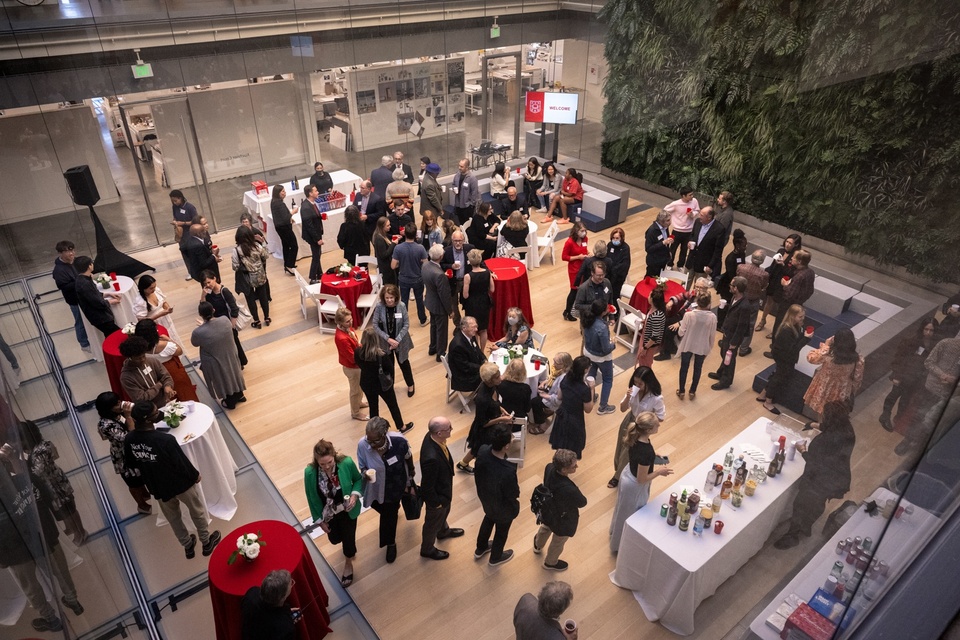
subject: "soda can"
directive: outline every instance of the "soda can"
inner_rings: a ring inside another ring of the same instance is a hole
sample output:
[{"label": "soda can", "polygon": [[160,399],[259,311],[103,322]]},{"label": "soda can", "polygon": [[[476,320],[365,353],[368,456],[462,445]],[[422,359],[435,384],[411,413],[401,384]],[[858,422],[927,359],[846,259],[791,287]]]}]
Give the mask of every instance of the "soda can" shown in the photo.
[{"label": "soda can", "polygon": [[660,516],[664,518],[666,518],[668,511],[668,506],[667,504],[663,504],[660,509]]},{"label": "soda can", "polygon": [[863,541],[863,547],[865,551],[871,551],[873,546],[873,542],[872,538],[868,537],[865,537]]}]

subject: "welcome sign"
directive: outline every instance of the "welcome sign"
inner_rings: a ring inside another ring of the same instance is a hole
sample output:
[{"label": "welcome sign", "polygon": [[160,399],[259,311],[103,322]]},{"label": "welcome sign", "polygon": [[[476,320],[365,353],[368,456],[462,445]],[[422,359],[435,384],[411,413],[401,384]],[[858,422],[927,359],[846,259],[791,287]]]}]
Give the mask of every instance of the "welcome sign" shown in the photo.
[{"label": "welcome sign", "polygon": [[526,93],[525,114],[525,121],[537,123],[575,124],[577,120],[577,114],[579,93],[541,92],[535,91]]}]

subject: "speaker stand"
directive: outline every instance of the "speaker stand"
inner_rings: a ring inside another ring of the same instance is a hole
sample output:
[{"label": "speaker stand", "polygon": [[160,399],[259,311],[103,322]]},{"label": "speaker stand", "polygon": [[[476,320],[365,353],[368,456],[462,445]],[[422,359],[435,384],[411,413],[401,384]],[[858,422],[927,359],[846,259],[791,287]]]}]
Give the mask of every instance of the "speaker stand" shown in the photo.
[{"label": "speaker stand", "polygon": [[99,272],[114,272],[134,279],[141,274],[147,271],[157,271],[153,268],[121,252],[113,245],[92,205],[88,205],[90,214],[95,230],[95,235],[97,254],[94,261],[94,271]]}]

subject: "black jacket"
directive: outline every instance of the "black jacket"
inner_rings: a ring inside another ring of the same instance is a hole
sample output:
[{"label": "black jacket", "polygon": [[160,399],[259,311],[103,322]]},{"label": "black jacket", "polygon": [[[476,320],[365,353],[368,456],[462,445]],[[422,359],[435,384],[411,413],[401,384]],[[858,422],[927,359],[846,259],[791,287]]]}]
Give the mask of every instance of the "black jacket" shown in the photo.
[{"label": "black jacket", "polygon": [[[372,238],[373,234],[376,229],[378,219],[386,214],[386,204],[383,198],[372,191],[368,198],[367,209],[365,213],[367,217],[364,221],[368,236]],[[353,203],[359,210],[361,207],[362,199],[362,195],[358,192],[355,197]]]},{"label": "black jacket", "polygon": [[382,166],[375,169],[371,172],[370,180],[373,186],[373,190],[381,199],[385,200],[385,193],[386,187],[393,181],[392,174],[393,170],[392,165],[386,167]]},{"label": "black jacket", "polygon": [[188,490],[200,480],[200,474],[183,452],[178,442],[173,436],[153,430],[136,430],[127,433],[124,442],[125,460],[128,468],[139,469],[142,478],[151,494],[159,500],[166,501]]},{"label": "black jacket", "polygon": [[75,306],[79,304],[75,285],[78,275],[76,269],[72,263],[68,264],[61,261],[59,257],[55,259],[55,265],[53,269],[52,276],[66,303]]},{"label": "black jacket", "polygon": [[476,342],[475,337],[473,345],[461,331],[457,329],[450,343],[448,351],[448,362],[451,372],[451,388],[458,391],[471,392],[477,389],[480,384],[479,368],[485,362],[486,358]]},{"label": "black jacket", "polygon": [[511,521],[519,515],[519,499],[520,491],[517,476],[517,465],[493,454],[491,445],[483,445],[480,449],[475,465],[475,477],[477,492],[485,515],[496,522]]},{"label": "black jacket", "polygon": [[356,256],[361,255],[366,256],[370,254],[370,240],[366,234],[366,230],[363,224],[358,222],[348,223],[344,222],[341,226],[337,238],[337,243],[343,250],[345,260],[352,264],[356,264]]},{"label": "black jacket", "polygon": [[76,280],[75,290],[80,308],[93,326],[115,323],[115,319],[110,305],[105,299],[98,287],[89,276],[79,275]]},{"label": "black jacket", "polygon": [[608,243],[608,250],[607,259],[610,260],[610,268],[607,275],[615,289],[614,294],[614,299],[620,296],[619,288],[625,282],[629,272],[631,264],[630,246],[622,240],[620,246],[616,247]]},{"label": "black jacket", "polygon": [[[704,267],[709,267],[711,271],[710,277],[715,279],[721,276],[723,243],[725,236],[725,231],[721,223],[714,222],[707,231],[704,237],[689,254],[686,266],[689,270],[696,272],[704,272]],[[703,224],[698,219],[694,224],[691,237],[692,241],[696,242]]]},{"label": "black jacket", "polygon": [[[654,221],[645,233],[646,264],[649,266],[665,267],[670,261],[670,248],[662,242],[662,235],[659,227]],[[667,229],[668,234],[669,236],[669,229]]]},{"label": "black jacket", "polygon": [[551,507],[544,510],[544,518],[543,522],[555,535],[568,537],[575,535],[579,521],[579,509],[587,506],[587,500],[574,482],[568,477],[554,471],[554,465],[551,461],[545,468],[543,484],[552,492]]},{"label": "black jacket", "polygon": [[272,214],[275,227],[288,227],[292,226],[292,215],[284,200],[277,198],[273,198],[271,201],[271,214]]},{"label": "black jacket", "polygon": [[278,607],[269,606],[261,600],[260,586],[254,586],[247,590],[241,601],[242,627],[242,640],[294,640],[298,638],[296,624],[292,618],[290,606],[285,603]]},{"label": "black jacket", "polygon": [[219,266],[216,258],[209,247],[203,239],[191,236],[180,249],[183,251],[189,274],[197,281],[201,282],[201,274],[203,270],[211,270],[219,275]]},{"label": "black jacket", "polygon": [[316,245],[317,241],[322,240],[324,232],[322,219],[318,207],[313,203],[305,199],[302,203],[300,208],[301,220],[301,238],[309,245]]},{"label": "black jacket", "polygon": [[727,348],[737,350],[750,329],[750,310],[749,305],[745,297],[741,297],[739,300],[731,301],[727,306],[727,312],[722,327],[723,336],[726,343]]},{"label": "black jacket", "polygon": [[421,448],[420,456],[421,474],[421,494],[426,505],[432,508],[451,505],[452,500],[452,491],[454,471],[454,465],[452,455],[448,458],[439,444],[434,441],[428,432],[424,438]]},{"label": "black jacket", "polygon": [[[452,268],[454,261],[454,249],[452,243],[444,248],[444,252],[440,262],[441,268],[445,271]],[[472,269],[466,260],[468,252],[476,248],[472,244],[465,242],[463,247],[464,261],[464,275]]]},{"label": "black jacket", "polygon": [[773,357],[779,368],[780,364],[792,366],[798,362],[801,349],[810,341],[805,337],[802,331],[796,332],[789,326],[781,325],[778,332],[775,336],[772,343],[771,350]]},{"label": "black jacket", "polygon": [[323,175],[320,175],[319,172],[315,172],[309,179],[310,184],[316,186],[320,194],[324,194],[333,189],[333,181],[331,176],[328,172],[324,171]]}]

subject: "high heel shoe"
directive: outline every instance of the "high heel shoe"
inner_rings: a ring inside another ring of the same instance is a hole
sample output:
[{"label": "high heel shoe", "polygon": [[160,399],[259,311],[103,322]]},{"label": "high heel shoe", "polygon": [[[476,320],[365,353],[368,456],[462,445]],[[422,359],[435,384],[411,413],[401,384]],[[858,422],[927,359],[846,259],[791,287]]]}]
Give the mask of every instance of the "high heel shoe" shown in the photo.
[{"label": "high heel shoe", "polygon": [[251,323],[251,327],[255,328],[256,329],[261,329],[262,325],[260,321],[255,321]]},{"label": "high heel shoe", "polygon": [[266,319],[265,317],[264,323],[266,326],[270,326],[272,319],[268,317]]},{"label": "high heel shoe", "polygon": [[292,276],[294,276],[294,272],[289,269],[285,267],[284,266],[284,271],[287,275]]},{"label": "high heel shoe", "polygon": [[413,386],[408,387],[407,394],[408,397],[413,397],[415,393],[415,385],[411,385]]}]

